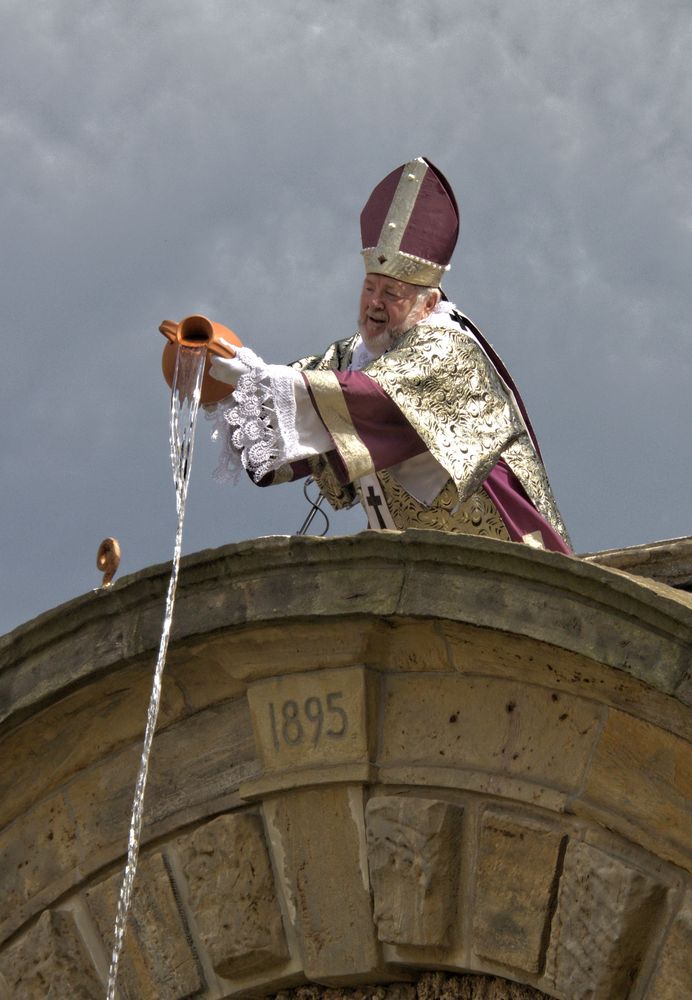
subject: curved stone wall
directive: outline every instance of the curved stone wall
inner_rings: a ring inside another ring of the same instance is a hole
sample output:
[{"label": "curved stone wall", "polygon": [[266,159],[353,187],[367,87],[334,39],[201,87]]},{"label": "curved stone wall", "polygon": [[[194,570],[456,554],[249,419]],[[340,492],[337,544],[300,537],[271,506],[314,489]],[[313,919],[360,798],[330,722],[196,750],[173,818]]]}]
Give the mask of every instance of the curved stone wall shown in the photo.
[{"label": "curved stone wall", "polygon": [[277,1000],[544,1000],[545,995],[532,988],[494,977],[470,975],[453,975],[437,972],[422,973],[415,982],[374,987],[339,988],[308,986],[282,991],[276,995]]},{"label": "curved stone wall", "polygon": [[[573,559],[509,543],[408,531],[331,539],[267,538],[193,556],[184,562],[147,795],[143,847],[120,979],[122,996],[139,1000],[271,993],[314,983],[343,987],[416,981],[424,969],[497,980],[566,1000],[682,997],[690,977],[690,650],[692,603],[688,595]],[[104,986],[133,789],[167,583],[167,567],[155,567],[49,613],[0,640],[0,783],[0,997],[100,997]]]}]

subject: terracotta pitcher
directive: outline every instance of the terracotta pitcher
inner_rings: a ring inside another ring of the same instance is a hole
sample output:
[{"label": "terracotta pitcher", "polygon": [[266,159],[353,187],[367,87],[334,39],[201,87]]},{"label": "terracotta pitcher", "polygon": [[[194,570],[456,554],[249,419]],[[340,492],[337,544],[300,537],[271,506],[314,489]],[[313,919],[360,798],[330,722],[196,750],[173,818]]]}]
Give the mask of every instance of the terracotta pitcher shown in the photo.
[{"label": "terracotta pitcher", "polygon": [[167,384],[172,387],[178,346],[197,348],[203,346],[207,348],[200,401],[204,405],[216,402],[224,398],[232,391],[232,387],[211,377],[209,370],[213,354],[230,358],[235,356],[235,348],[243,345],[235,333],[228,328],[201,315],[193,314],[178,323],[165,319],[158,329],[169,341],[164,348],[162,360],[162,370]]}]

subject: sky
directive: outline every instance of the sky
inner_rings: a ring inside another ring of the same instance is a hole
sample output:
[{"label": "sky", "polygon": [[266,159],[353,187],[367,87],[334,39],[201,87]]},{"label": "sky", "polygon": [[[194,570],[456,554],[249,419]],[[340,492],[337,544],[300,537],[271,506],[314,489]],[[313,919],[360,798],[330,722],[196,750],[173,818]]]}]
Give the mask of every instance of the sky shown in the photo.
[{"label": "sky", "polygon": [[[510,368],[531,414],[555,493],[579,553],[692,534],[690,317],[692,313],[692,8],[687,0],[496,0],[164,0],[0,0],[0,246],[4,361],[0,367],[0,634],[100,584],[96,551],[104,536],[117,536],[122,548],[121,576],[172,558],[176,519],[168,440],[169,392],[160,373],[161,321],[201,312],[230,327],[267,362],[282,362],[316,351],[353,332],[362,273],[358,218],[372,187],[396,166],[420,154],[428,157],[447,175],[460,203],[463,229],[444,290],[483,331]],[[214,482],[217,447],[199,421],[184,528],[184,553],[264,535],[295,533],[308,510],[299,483],[268,489]],[[360,511],[330,515],[330,534],[353,533],[366,525]]]}]

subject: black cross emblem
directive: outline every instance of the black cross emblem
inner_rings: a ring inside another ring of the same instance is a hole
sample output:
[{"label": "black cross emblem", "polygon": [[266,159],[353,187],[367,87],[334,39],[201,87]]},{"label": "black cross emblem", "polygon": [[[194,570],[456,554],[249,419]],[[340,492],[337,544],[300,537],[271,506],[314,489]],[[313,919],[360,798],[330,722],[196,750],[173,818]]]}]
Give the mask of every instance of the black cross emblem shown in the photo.
[{"label": "black cross emblem", "polygon": [[379,509],[383,502],[381,497],[377,495],[372,485],[368,487],[367,505],[375,511],[380,528],[386,528],[386,524]]}]

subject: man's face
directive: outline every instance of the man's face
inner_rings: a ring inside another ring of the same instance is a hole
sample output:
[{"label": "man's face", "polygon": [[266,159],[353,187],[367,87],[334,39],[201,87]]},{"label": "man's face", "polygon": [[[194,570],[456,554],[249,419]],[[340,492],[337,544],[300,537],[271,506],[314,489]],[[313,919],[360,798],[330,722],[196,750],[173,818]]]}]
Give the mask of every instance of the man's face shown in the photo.
[{"label": "man's face", "polygon": [[382,275],[367,273],[361,293],[359,312],[359,331],[367,347],[372,351],[380,354],[391,347],[401,335],[426,316],[430,311],[424,299],[419,301],[420,287]]}]

